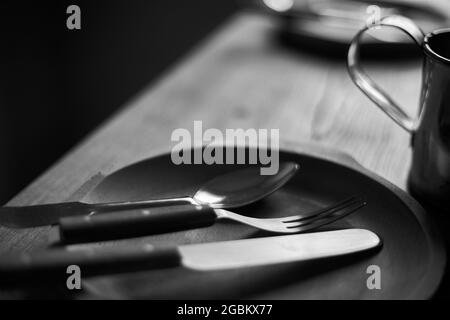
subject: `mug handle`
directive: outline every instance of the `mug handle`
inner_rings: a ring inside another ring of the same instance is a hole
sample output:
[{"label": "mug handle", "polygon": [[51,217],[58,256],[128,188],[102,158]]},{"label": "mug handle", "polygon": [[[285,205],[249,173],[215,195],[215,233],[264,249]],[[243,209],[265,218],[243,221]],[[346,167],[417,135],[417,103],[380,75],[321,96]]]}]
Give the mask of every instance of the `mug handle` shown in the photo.
[{"label": "mug handle", "polygon": [[360,90],[401,127],[411,133],[415,131],[418,125],[420,117],[417,119],[410,118],[405,111],[367,75],[360,66],[359,49],[360,41],[362,36],[365,32],[378,26],[385,26],[397,28],[404,32],[413,39],[416,44],[422,48],[424,39],[424,34],[420,28],[411,20],[402,16],[388,16],[383,18],[377,23],[367,26],[358,32],[353,39],[349,48],[347,64],[349,73],[352,80]]}]

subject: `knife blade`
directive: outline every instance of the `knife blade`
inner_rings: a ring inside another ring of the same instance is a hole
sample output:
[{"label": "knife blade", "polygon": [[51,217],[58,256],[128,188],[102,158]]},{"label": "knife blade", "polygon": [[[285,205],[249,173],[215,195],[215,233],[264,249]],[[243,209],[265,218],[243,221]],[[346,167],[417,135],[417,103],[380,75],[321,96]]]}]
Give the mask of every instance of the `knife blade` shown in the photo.
[{"label": "knife blade", "polygon": [[118,246],[107,248],[103,247],[75,246],[24,253],[11,253],[0,257],[0,283],[5,284],[19,285],[24,282],[29,284],[35,281],[45,281],[66,279],[68,266],[75,265],[79,267],[83,277],[121,273],[181,266],[202,272],[259,266],[340,256],[372,249],[379,246],[381,242],[380,238],[373,232],[363,229],[346,229],[342,230],[290,235],[186,245],[166,248],[158,248],[149,244]]},{"label": "knife blade", "polygon": [[282,236],[228,241],[180,246],[179,251],[182,257],[182,266],[199,271],[209,271],[240,268],[308,260],[337,256],[358,252],[374,248],[380,244],[380,238],[373,232],[363,229],[346,229],[342,230],[310,233]]},{"label": "knife blade", "polygon": [[67,203],[49,204],[18,207],[8,206],[0,207],[0,225],[10,228],[27,228],[44,226],[58,223],[59,219],[62,217],[80,215],[89,215],[93,209],[93,205],[79,202],[65,202]]}]

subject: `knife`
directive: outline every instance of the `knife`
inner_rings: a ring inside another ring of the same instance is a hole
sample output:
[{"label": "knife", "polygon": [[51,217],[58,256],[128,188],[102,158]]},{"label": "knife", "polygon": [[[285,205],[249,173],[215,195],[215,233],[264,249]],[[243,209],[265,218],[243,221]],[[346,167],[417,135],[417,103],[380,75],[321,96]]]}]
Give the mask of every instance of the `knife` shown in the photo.
[{"label": "knife", "polygon": [[[145,200],[141,201],[115,202],[108,203],[92,204],[80,202],[70,202],[49,204],[26,206],[6,206],[0,207],[0,225],[11,228],[27,228],[44,226],[58,224],[61,218],[79,216],[88,216],[94,213],[110,212],[134,209],[157,207],[162,205],[156,200]],[[165,205],[179,205],[191,203],[181,197],[180,199],[173,199],[163,200]]]},{"label": "knife", "polygon": [[210,271],[254,267],[258,266],[309,260],[345,255],[375,248],[381,244],[380,238],[373,232],[363,229],[345,229],[342,230],[248,239],[197,244],[183,245],[176,247],[158,248],[149,244],[118,246],[109,248],[101,247],[76,246],[25,253],[13,253],[0,257],[0,282],[16,284],[20,281],[32,282],[37,280],[46,282],[52,279],[67,279],[67,266],[76,265],[80,268],[82,277],[174,267],[180,266],[197,271]]}]

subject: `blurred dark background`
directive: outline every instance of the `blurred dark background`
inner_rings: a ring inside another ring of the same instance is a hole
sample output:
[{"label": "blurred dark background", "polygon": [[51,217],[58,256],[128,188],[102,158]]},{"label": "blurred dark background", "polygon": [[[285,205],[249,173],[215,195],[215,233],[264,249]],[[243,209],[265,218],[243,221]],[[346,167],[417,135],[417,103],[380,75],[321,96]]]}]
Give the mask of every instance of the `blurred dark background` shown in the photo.
[{"label": "blurred dark background", "polygon": [[[7,1],[0,2],[0,42],[0,145],[2,153],[0,159],[0,202],[6,202],[47,168],[142,88],[153,80],[222,22],[237,9],[236,2],[229,0],[204,0],[182,1],[142,0],[38,1]],[[81,7],[82,30],[67,30],[66,25],[66,8],[73,3]]]}]

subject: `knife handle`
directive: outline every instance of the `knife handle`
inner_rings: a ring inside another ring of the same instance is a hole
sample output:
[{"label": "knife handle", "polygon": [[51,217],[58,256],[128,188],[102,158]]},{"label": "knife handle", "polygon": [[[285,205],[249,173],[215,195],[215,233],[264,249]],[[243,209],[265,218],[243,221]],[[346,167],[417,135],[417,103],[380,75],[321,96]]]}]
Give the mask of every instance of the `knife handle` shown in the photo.
[{"label": "knife handle", "polygon": [[7,285],[16,285],[52,282],[67,279],[71,273],[67,271],[69,266],[75,265],[80,268],[81,278],[98,275],[103,275],[173,267],[181,266],[181,255],[176,247],[164,248],[156,248],[147,244],[132,245],[111,247],[112,248],[91,248],[87,247],[74,249],[75,250],[61,248],[37,251],[25,253],[15,253],[5,254],[0,257],[0,283]]},{"label": "knife handle", "polygon": [[213,224],[216,220],[217,216],[213,209],[207,206],[181,205],[176,206],[160,207],[119,211],[108,213],[97,214],[86,216],[74,216],[61,218],[59,222],[59,235],[61,243],[78,243],[110,240],[164,233],[209,226]]}]

